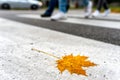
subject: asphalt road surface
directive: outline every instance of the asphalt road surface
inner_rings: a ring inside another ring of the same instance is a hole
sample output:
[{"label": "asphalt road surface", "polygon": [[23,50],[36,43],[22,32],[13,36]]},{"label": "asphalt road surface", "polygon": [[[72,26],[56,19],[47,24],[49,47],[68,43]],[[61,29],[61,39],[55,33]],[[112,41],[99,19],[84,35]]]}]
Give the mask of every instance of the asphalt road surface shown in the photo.
[{"label": "asphalt road surface", "polygon": [[[15,21],[16,21],[29,24],[34,25],[36,26],[45,28],[54,30],[70,34],[79,36],[92,39],[104,42],[113,44],[118,45],[120,45],[120,29],[113,28],[101,27],[97,27],[97,25],[95,26],[96,25],[80,24],[74,23],[60,22],[52,21],[44,19],[29,18],[23,17],[19,17],[16,15],[23,14],[27,14],[40,15],[40,14],[44,12],[42,11],[27,11],[23,10],[25,11],[0,11],[0,17],[8,19]],[[119,24],[120,20],[104,19],[92,19],[90,20],[103,21],[109,21],[110,23],[113,22],[118,22]],[[83,20],[87,20],[83,18],[78,18],[78,19]],[[76,18],[78,17],[70,17],[72,18]]]}]

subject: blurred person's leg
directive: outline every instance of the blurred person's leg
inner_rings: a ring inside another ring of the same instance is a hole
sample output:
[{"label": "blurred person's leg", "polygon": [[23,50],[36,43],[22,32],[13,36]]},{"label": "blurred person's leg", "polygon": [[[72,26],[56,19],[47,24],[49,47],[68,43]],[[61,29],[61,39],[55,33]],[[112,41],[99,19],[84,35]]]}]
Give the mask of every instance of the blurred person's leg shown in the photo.
[{"label": "blurred person's leg", "polygon": [[58,0],[50,0],[48,8],[45,12],[45,13],[40,16],[42,17],[50,17],[52,14],[55,7],[58,2]]},{"label": "blurred person's leg", "polygon": [[63,13],[66,13],[67,11],[67,7],[66,9],[67,4],[67,0],[59,0],[59,11]]},{"label": "blurred person's leg", "polygon": [[108,4],[106,0],[99,0],[98,3],[97,10],[101,11],[101,9],[103,6],[105,10],[109,9]]},{"label": "blurred person's leg", "polygon": [[66,8],[67,4],[67,0],[59,0],[59,12],[55,15],[51,17],[51,20],[55,20],[66,19],[67,7]]},{"label": "blurred person's leg", "polygon": [[84,6],[88,6],[89,2],[89,0],[83,0],[83,2]]},{"label": "blurred person's leg", "polygon": [[83,3],[85,7],[85,18],[87,18],[91,15],[92,11],[92,4],[93,6],[92,1],[88,0],[83,0]]},{"label": "blurred person's leg", "polygon": [[104,0],[98,0],[97,9],[99,11],[101,11],[102,7],[104,3]]},{"label": "blurred person's leg", "polygon": [[105,0],[98,0],[97,6],[97,10],[95,10],[95,12],[91,15],[94,17],[98,16],[100,13],[101,9],[103,5],[103,1]]},{"label": "blurred person's leg", "polygon": [[108,4],[106,0],[103,1],[103,6],[105,10],[109,9]]},{"label": "blurred person's leg", "polygon": [[103,4],[104,10],[105,8],[104,15],[105,16],[107,16],[111,11],[109,8],[108,4],[106,0],[104,0]]},{"label": "blurred person's leg", "polygon": [[70,7],[70,0],[67,0],[67,6],[66,4],[67,13]]},{"label": "blurred person's leg", "polygon": [[107,16],[110,12],[110,8],[109,10],[108,4],[106,0],[99,0],[97,5],[97,9],[93,14],[94,18],[95,17],[99,15],[102,8],[103,6],[105,10],[104,15],[105,16]]}]

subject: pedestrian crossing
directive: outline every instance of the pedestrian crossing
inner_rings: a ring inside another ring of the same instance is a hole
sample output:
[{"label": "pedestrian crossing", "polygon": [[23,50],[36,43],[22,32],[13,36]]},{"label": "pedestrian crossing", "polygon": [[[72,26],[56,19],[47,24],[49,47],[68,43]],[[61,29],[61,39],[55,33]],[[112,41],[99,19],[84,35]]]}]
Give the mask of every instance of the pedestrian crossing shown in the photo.
[{"label": "pedestrian crossing", "polygon": [[[26,23],[22,23],[18,21],[14,21],[2,18],[0,18],[0,46],[1,44],[0,51],[0,80],[51,80],[120,80],[119,73],[120,75],[120,67],[119,69],[120,61],[120,46],[103,42],[79,36],[73,35],[42,27],[43,26],[40,27]],[[32,51],[31,52],[31,48],[36,48],[49,53],[53,53],[54,55],[59,57],[73,53],[75,55],[79,54],[87,56],[89,56],[89,59],[95,63],[99,65],[98,66],[89,68],[87,71],[88,76],[76,75],[75,74],[71,75],[68,71],[63,72],[63,74],[59,74],[59,71],[57,70],[55,62],[57,60],[50,56],[39,53]],[[83,24],[87,23],[87,25],[90,25],[98,27],[114,29],[120,29],[119,26],[119,22],[115,22],[109,21],[105,23],[102,24],[102,22],[98,20],[96,23],[92,22],[89,21],[91,20],[82,19],[78,19],[68,18],[68,20],[61,21],[57,22],[64,23],[79,24]],[[35,19],[48,21],[51,19],[49,18],[40,18],[39,15],[24,14],[20,14],[15,16],[34,20]],[[112,27],[114,26],[112,25],[118,25],[116,26]],[[57,27],[61,27],[60,25]],[[98,25],[98,26],[95,25],[99,24]],[[92,23],[94,24],[89,24]]]},{"label": "pedestrian crossing", "polygon": [[[64,20],[60,20],[59,22],[63,22],[77,24],[89,25],[99,27],[111,28],[116,29],[120,29],[120,15],[115,16],[118,17],[114,19],[114,17],[115,15],[110,14],[113,15],[109,17],[109,16],[105,18],[106,17],[97,16],[99,17],[95,18],[86,19],[82,16],[74,15],[68,15],[68,19]],[[33,19],[46,20],[50,20],[50,18],[41,18],[39,15],[35,14],[20,14],[16,16],[26,18],[30,19],[29,18]]]},{"label": "pedestrian crossing", "polygon": [[[103,16],[105,15],[101,14],[95,17],[90,16],[89,19],[104,20],[111,21],[116,21],[120,22],[120,14],[116,14],[112,13],[107,16]],[[83,16],[84,12],[83,14],[68,14],[68,17],[73,18],[83,18],[84,14]]]},{"label": "pedestrian crossing", "polygon": [[[19,17],[17,18],[22,18],[22,20],[26,23],[39,26],[45,28],[54,30],[66,33],[79,36],[92,39],[101,41],[114,44],[119,45],[120,45],[119,36],[120,38],[120,22],[115,20],[119,20],[120,18],[117,16],[120,16],[119,14],[115,15],[117,14],[112,14],[104,19],[103,20],[98,18],[96,19],[92,18],[86,19],[85,20],[84,15],[78,16],[78,18],[74,17],[75,14],[71,15],[72,14],[68,14],[68,18],[65,20],[56,21],[54,22],[55,21],[50,21],[50,18],[41,18],[40,15],[36,14],[19,14],[15,16]],[[115,18],[112,17],[117,17],[117,19]],[[69,16],[73,16],[72,18]],[[110,19],[112,20],[109,20]]]}]

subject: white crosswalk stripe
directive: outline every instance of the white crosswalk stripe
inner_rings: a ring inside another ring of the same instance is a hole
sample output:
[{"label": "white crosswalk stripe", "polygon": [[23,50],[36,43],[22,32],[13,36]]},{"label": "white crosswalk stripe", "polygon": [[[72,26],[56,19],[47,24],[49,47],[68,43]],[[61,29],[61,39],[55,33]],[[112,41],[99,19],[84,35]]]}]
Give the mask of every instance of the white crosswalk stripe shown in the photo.
[{"label": "white crosswalk stripe", "polygon": [[[106,27],[106,28],[114,28],[114,29],[120,29],[120,18],[119,18],[119,15],[117,16],[118,17],[116,20],[119,20],[119,21],[114,21],[114,20],[113,21],[107,21],[107,20],[99,20],[99,19],[101,19],[101,17],[98,18],[98,20],[94,19],[94,20],[91,20],[91,19],[78,19],[78,18],[68,18],[67,20],[62,20],[60,22],[73,23],[73,24],[84,24],[84,25],[92,25],[92,26],[96,26],[96,27]],[[20,15],[17,15],[18,17],[24,17],[24,18],[41,19],[41,20],[50,20],[50,18],[40,18],[40,16],[36,14],[20,14]],[[106,19],[110,20],[109,19],[113,19],[114,16],[111,17],[112,18],[106,17]],[[79,16],[74,16],[74,15],[72,15],[73,17],[79,17]],[[68,16],[71,16],[71,15],[68,15]],[[80,16],[80,17],[83,17],[83,16]],[[102,18],[103,18],[103,17]],[[105,18],[104,19],[105,19]]]},{"label": "white crosswalk stripe", "polygon": [[[120,75],[120,46],[118,46],[98,41],[76,36],[55,31],[34,26],[18,22],[12,21],[6,19],[0,18],[0,69],[0,80],[60,80],[65,80],[69,77],[69,80],[120,80],[119,73]],[[55,56],[60,56],[58,57],[72,53],[76,56],[79,52],[82,56],[83,55],[91,57],[89,59],[99,65],[95,67],[92,67],[87,70],[87,74],[91,76],[89,76],[85,77],[80,75],[73,75],[69,74],[66,70],[62,75],[59,75],[59,72],[56,67],[55,63],[55,59],[49,56],[32,51],[31,52],[31,48],[37,48],[43,51],[49,52],[50,53],[54,53]],[[120,24],[117,22],[108,22],[107,24],[107,20],[104,24],[104,26],[102,25],[102,21],[96,21],[96,23],[93,23],[94,21],[87,20],[87,24],[92,25],[97,25],[98,23],[98,26],[120,29]],[[34,15],[22,14],[23,15],[18,15],[16,16],[23,17],[39,19],[38,15]],[[79,20],[69,19],[63,22],[71,23],[71,20],[75,22],[72,23],[85,24],[83,20]],[[48,20],[50,19],[46,19],[44,20]],[[92,23],[94,24],[89,24]],[[112,24],[114,25],[109,25]]]}]

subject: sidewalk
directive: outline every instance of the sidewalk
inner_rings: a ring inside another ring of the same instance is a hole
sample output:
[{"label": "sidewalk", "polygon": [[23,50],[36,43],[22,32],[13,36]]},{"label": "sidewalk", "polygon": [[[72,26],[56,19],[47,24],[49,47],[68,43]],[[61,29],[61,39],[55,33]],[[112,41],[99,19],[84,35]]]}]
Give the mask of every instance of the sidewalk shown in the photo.
[{"label": "sidewalk", "polygon": [[[42,28],[38,28],[38,27],[21,23],[8,20],[0,18],[0,68],[0,80],[67,80],[69,77],[69,80],[120,80],[119,73],[120,75],[120,67],[119,69],[120,63],[120,46],[113,45],[93,40],[85,38],[75,36],[59,32],[46,29]],[[36,48],[49,53],[53,53],[56,56],[60,57],[69,54],[74,53],[72,54],[76,55],[80,53],[82,55],[89,56],[89,59],[95,63],[100,65],[93,67],[92,67],[88,69],[87,70],[88,77],[72,74],[74,75],[68,74],[70,73],[66,71],[61,75],[60,75],[58,70],[56,67],[55,61],[56,59],[50,56],[40,53],[31,50],[31,48]]]}]

